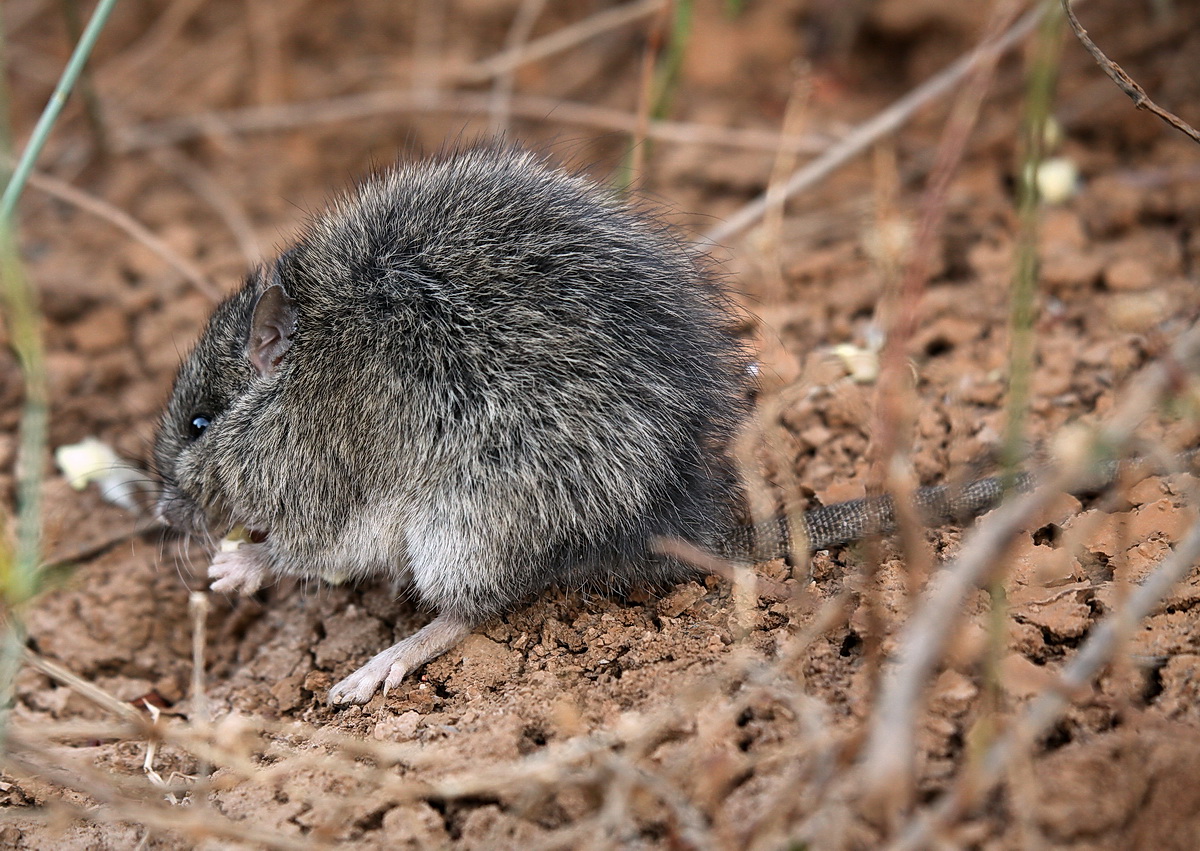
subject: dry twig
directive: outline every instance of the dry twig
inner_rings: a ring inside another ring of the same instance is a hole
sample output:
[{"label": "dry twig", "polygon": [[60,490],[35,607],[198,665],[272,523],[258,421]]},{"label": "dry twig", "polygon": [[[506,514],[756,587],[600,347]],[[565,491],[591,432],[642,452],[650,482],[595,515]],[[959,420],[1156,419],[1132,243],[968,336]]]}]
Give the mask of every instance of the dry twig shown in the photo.
[{"label": "dry twig", "polygon": [[22,662],[74,691],[94,704],[139,729],[152,725],[135,707],[116,698],[73,672],[26,648],[23,652]]},{"label": "dry twig", "polygon": [[[490,114],[490,132],[495,136],[500,136],[508,132],[509,126],[509,106],[515,86],[515,71],[519,61],[497,73],[493,84]],[[533,28],[545,7],[547,0],[523,0],[519,6],[506,38],[506,52],[519,56],[529,49],[528,40]]]},{"label": "dry twig", "polygon": [[283,851],[308,851],[330,846],[302,837],[287,837],[274,830],[263,829],[243,821],[234,821],[213,810],[173,806],[155,799],[162,791],[154,787],[153,794],[137,798],[129,791],[115,786],[111,775],[76,766],[71,770],[54,768],[52,756],[30,742],[10,740],[10,749],[0,760],[0,765],[17,774],[40,777],[67,788],[78,790],[101,805],[97,807],[76,806],[59,800],[54,806],[63,808],[79,820],[103,823],[127,822],[142,825],[155,832],[172,834],[193,840],[215,838]]},{"label": "dry twig", "polygon": [[473,83],[482,82],[511,71],[522,65],[537,61],[570,49],[605,32],[637,21],[656,12],[666,0],[636,0],[627,4],[603,11],[527,44],[518,46],[510,46],[499,54],[449,75],[458,82]]},{"label": "dry twig", "polygon": [[[1016,725],[992,745],[978,770],[963,778],[931,813],[911,821],[895,848],[926,847],[933,832],[997,782],[1014,754],[1024,753],[1061,712],[1070,695],[1095,677],[1116,653],[1121,642],[1200,558],[1200,523],[1194,522],[1188,534],[1119,608],[1093,632],[1074,659],[1065,666],[1056,688],[1044,691],[1035,698]],[[904,772],[912,758],[915,711],[919,696],[939,654],[947,632],[946,625],[965,597],[961,577],[951,574],[950,580],[930,594],[923,616],[910,622],[903,645],[909,652],[897,670],[894,686],[879,704],[863,769],[881,788]],[[1144,372],[1100,436],[1107,443],[1120,446],[1152,407],[1177,384],[1183,370],[1196,373],[1200,356],[1200,323],[1181,336],[1169,353]],[[1071,8],[1070,0],[1061,2],[1074,33],[1114,82],[1133,100],[1137,108],[1146,109],[1200,143],[1200,136],[1194,128],[1156,105],[1127,73],[1105,56],[1083,30]],[[1025,498],[1002,507],[963,551],[956,564],[961,571],[964,556],[976,551],[984,529],[998,528],[1001,513],[1015,514],[1018,505],[1033,501],[1045,487]],[[991,543],[998,551],[1010,538],[1015,528]],[[1077,479],[1080,471],[1064,469],[1058,479]],[[955,593],[945,592],[939,606],[935,602],[941,590],[957,586]]]},{"label": "dry twig", "polygon": [[1071,696],[1088,683],[1113,659],[1122,642],[1200,559],[1200,522],[1194,522],[1187,535],[1134,592],[1124,606],[1116,610],[1094,630],[1076,655],[1064,668],[1054,688],[1043,691],[1028,706],[1016,724],[989,749],[978,771],[960,779],[954,790],[946,795],[931,813],[919,816],[912,821],[892,848],[897,850],[929,847],[934,832],[991,788],[1001,777],[1013,756],[1026,752],[1059,715]]},{"label": "dry twig", "polygon": [[[909,459],[916,402],[908,356],[911,341],[916,332],[936,245],[942,230],[951,183],[964,156],[981,107],[992,82],[1000,50],[986,50],[1010,32],[1015,10],[1012,4],[1003,4],[995,14],[978,52],[980,58],[969,71],[967,83],[955,101],[937,147],[926,190],[922,198],[919,223],[898,284],[890,285],[884,299],[890,319],[880,357],[880,372],[874,397],[871,447],[872,469],[868,477],[868,491],[890,493],[899,515],[900,538],[907,564],[918,574],[928,576],[933,561],[924,544],[921,521],[913,497],[918,484]],[[899,783],[891,789],[896,794],[912,794]],[[876,563],[873,559],[865,569],[873,572]],[[873,645],[882,639],[881,635],[871,636]],[[875,630],[882,632],[882,623],[874,623]]]},{"label": "dry twig", "polygon": [[[790,198],[812,187],[885,136],[901,127],[920,109],[936,100],[955,86],[981,62],[989,61],[1017,44],[1033,30],[1044,13],[1043,7],[1039,6],[1029,12],[994,42],[982,44],[889,107],[855,128],[838,143],[794,173],[783,188],[782,198]],[[712,243],[720,244],[741,233],[759,221],[775,198],[770,198],[764,193],[707,233],[704,238]]]},{"label": "dry twig", "polygon": [[[981,106],[991,85],[994,69],[1001,51],[986,49],[1003,38],[1011,17],[1002,10],[996,16],[977,53],[981,58],[970,67],[969,82],[954,104],[938,145],[926,190],[921,201],[921,215],[899,286],[891,295],[891,317],[880,359],[880,373],[875,396],[875,418],[871,428],[873,461],[872,484],[881,488],[890,482],[889,468],[898,462],[904,464],[904,430],[912,415],[913,395],[908,386],[911,373],[907,355],[911,340],[917,329],[921,305],[945,215],[950,186],[964,155]],[[897,499],[897,504],[910,504],[911,500]]]},{"label": "dry twig", "polygon": [[69,184],[47,175],[34,172],[29,178],[29,185],[45,193],[75,206],[105,220],[145,246],[178,272],[200,291],[215,301],[222,299],[221,292],[196,265],[182,256],[131,216],[102,199],[84,192]]},{"label": "dry twig", "polygon": [[1108,58],[1091,39],[1076,17],[1072,8],[1071,0],[1061,0],[1061,4],[1070,25],[1076,37],[1110,78],[1133,102],[1136,108],[1149,111],[1194,140],[1200,144],[1200,132],[1174,114],[1158,106],[1132,77],[1119,65]]},{"label": "dry twig", "polygon": [[[397,113],[411,112],[486,115],[491,107],[491,93],[458,92],[416,93],[409,90],[364,93],[314,101],[201,113],[146,123],[118,131],[113,149],[123,154],[190,141],[207,135],[240,134],[280,131]],[[770,152],[787,151],[810,153],[826,149],[829,142],[814,136],[783,138],[774,131],[735,129],[686,122],[652,121],[646,131],[653,140],[680,144],[738,148]],[[527,119],[579,125],[621,133],[636,132],[637,117],[620,110],[538,96],[514,95],[507,104],[510,113]]]},{"label": "dry twig", "polygon": [[240,203],[203,167],[178,149],[169,147],[162,147],[151,151],[150,155],[159,166],[177,175],[202,201],[206,202],[225,224],[235,240],[248,268],[253,268],[262,262],[263,257],[253,225]]},{"label": "dry twig", "polygon": [[[903,649],[892,675],[886,680],[872,716],[871,729],[859,772],[878,801],[887,799],[888,791],[904,784],[914,761],[917,712],[926,686],[962,614],[967,595],[980,586],[997,564],[996,554],[1002,552],[1029,520],[1058,494],[1074,487],[1091,474],[1084,463],[1065,467],[1032,492],[999,507],[983,521],[953,561],[944,568],[901,633],[898,644]],[[1157,361],[1130,382],[1129,391],[1098,436],[1099,445],[1122,446],[1156,403],[1176,385],[1182,367],[1192,372],[1200,371],[1200,322],[1178,338],[1169,355]],[[1081,453],[1081,463],[1088,459]]]}]

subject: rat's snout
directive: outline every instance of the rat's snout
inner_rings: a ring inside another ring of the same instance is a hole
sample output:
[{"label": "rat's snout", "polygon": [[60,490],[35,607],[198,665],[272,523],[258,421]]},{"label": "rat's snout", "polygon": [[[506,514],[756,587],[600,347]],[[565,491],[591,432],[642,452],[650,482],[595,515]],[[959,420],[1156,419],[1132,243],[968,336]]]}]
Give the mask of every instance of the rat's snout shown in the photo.
[{"label": "rat's snout", "polygon": [[175,527],[180,525],[177,520],[173,519],[169,501],[171,497],[165,494],[159,497],[153,508],[153,515],[155,520],[164,525]]},{"label": "rat's snout", "polygon": [[167,485],[154,506],[153,513],[155,519],[164,524],[183,531],[193,533],[202,532],[205,525],[201,513],[196,508],[191,500],[175,487]]},{"label": "rat's snout", "polygon": [[153,512],[154,518],[159,522],[172,527],[177,527],[181,525],[177,517],[178,512],[175,510],[180,498],[173,488],[167,487],[154,505]]}]

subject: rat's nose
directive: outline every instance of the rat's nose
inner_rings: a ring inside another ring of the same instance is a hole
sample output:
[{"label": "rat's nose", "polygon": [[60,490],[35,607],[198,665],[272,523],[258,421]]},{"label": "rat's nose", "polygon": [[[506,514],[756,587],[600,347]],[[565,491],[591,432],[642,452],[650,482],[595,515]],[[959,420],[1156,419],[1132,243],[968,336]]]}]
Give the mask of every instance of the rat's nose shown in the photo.
[{"label": "rat's nose", "polygon": [[156,521],[165,525],[173,525],[167,514],[166,506],[169,498],[167,495],[163,495],[157,501],[154,506],[152,514]]}]

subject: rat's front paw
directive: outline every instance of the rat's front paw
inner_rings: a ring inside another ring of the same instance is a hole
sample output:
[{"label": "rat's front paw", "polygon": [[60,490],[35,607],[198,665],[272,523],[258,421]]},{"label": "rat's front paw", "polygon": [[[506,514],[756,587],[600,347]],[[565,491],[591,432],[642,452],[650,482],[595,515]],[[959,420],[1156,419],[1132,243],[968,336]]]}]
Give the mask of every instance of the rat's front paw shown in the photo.
[{"label": "rat's front paw", "polygon": [[243,595],[249,595],[261,588],[267,577],[268,571],[263,544],[243,544],[232,550],[217,553],[208,571],[211,591],[226,593],[239,593]]}]

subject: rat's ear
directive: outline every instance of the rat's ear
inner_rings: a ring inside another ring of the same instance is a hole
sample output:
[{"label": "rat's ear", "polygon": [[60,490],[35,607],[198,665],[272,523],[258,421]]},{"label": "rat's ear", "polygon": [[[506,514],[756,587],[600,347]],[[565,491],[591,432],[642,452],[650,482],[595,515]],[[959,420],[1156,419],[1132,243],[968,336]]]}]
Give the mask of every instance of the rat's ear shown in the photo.
[{"label": "rat's ear", "polygon": [[247,343],[248,356],[256,371],[263,376],[273,375],[290,347],[297,324],[297,310],[294,302],[279,283],[273,283],[260,294],[254,308]]}]

